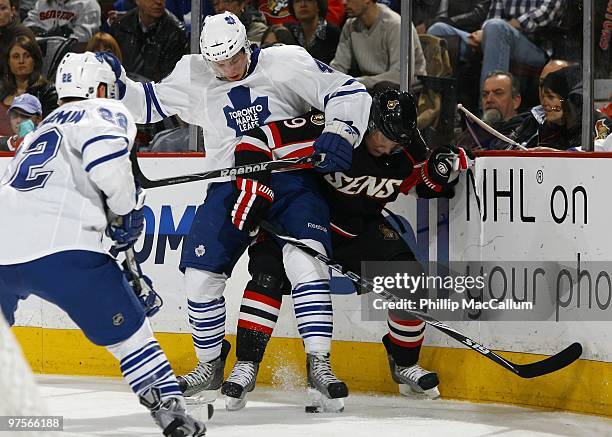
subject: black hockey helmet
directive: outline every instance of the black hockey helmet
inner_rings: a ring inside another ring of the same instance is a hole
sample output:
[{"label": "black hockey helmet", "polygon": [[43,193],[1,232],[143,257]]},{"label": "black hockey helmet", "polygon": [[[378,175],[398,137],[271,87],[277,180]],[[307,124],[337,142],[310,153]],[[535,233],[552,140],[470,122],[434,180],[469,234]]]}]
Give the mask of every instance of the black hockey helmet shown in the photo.
[{"label": "black hockey helmet", "polygon": [[407,144],[413,136],[416,129],[417,119],[417,112],[415,99],[412,94],[391,88],[387,88],[375,94],[372,101],[370,116],[368,127],[369,130],[379,129],[386,137],[395,142],[401,144]]}]

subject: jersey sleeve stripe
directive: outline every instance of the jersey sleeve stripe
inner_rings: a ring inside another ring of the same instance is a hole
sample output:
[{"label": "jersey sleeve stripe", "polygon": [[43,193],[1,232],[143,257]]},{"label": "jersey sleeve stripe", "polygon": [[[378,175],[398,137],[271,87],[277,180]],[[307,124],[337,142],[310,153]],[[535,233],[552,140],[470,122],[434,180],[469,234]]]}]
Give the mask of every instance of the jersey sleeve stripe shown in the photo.
[{"label": "jersey sleeve stripe", "polygon": [[148,90],[149,95],[152,100],[156,110],[161,117],[165,118],[169,117],[164,112],[162,109],[160,104],[156,96],[154,88],[152,83],[146,83],[145,85],[145,89],[149,89]]},{"label": "jersey sleeve stripe", "polygon": [[124,136],[110,135],[103,135],[99,136],[96,136],[85,142],[81,150],[82,154],[88,146],[96,142],[104,140],[121,139],[123,139],[126,143],[126,145],[129,144],[129,140],[125,137]]},{"label": "jersey sleeve stripe", "polygon": [[149,95],[147,90],[146,83],[141,83],[142,86],[144,91],[146,107],[146,119],[145,124],[147,124],[151,122],[151,99]]},{"label": "jersey sleeve stripe", "polygon": [[324,107],[326,107],[329,101],[333,98],[340,97],[357,93],[367,93],[367,91],[364,87],[359,89],[343,91],[339,91],[330,96],[330,95],[326,96],[324,99]]},{"label": "jersey sleeve stripe", "polygon": [[98,165],[108,161],[122,156],[127,154],[129,152],[128,151],[127,147],[117,152],[107,155],[104,156],[93,161],[86,166],[85,171],[88,172],[93,168]]}]

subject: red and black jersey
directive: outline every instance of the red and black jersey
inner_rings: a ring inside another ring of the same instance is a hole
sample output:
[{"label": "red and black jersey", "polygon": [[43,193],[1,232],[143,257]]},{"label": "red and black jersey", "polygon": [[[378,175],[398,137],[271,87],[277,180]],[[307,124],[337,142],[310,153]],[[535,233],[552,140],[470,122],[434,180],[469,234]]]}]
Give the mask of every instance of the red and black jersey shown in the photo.
[{"label": "red and black jersey", "polygon": [[[410,154],[404,149],[394,154],[375,157],[369,153],[364,142],[354,149],[351,170],[326,174],[322,178],[322,189],[331,209],[332,229],[348,237],[358,235],[363,228],[365,222],[380,215],[382,210],[387,203],[395,200],[400,193],[408,193],[413,187],[422,182],[419,169],[427,155],[427,148],[420,135],[416,135],[410,146]],[[272,154],[276,159],[307,156],[314,152],[313,143],[322,133],[325,123],[323,114],[316,112],[292,119],[274,122],[246,133],[237,147],[237,151],[248,151]]]}]

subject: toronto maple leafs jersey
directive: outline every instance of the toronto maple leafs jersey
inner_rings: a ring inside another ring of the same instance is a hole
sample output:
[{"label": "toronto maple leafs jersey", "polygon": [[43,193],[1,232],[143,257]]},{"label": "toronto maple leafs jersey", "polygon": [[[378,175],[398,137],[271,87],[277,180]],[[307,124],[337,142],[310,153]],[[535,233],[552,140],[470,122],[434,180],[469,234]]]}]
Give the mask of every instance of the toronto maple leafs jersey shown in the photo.
[{"label": "toronto maple leafs jersey", "polygon": [[324,111],[328,120],[338,119],[352,124],[359,131],[359,142],[366,130],[371,99],[364,86],[349,76],[334,70],[312,57],[300,46],[278,46],[253,51],[247,76],[239,81],[224,81],[217,78],[200,54],[186,55],[179,61],[171,74],[159,83],[139,83],[128,80],[126,93],[123,101],[132,113],[137,123],[151,123],[176,114],[185,122],[201,126],[203,130],[207,169],[230,167],[234,164],[234,149],[244,132],[271,122],[295,117],[306,112],[312,107]]},{"label": "toronto maple leafs jersey", "polygon": [[0,180],[0,203],[2,211],[0,215],[0,265],[21,263],[54,253],[69,250],[86,250],[104,253],[102,235],[107,224],[106,207],[119,216],[126,214],[135,207],[135,187],[128,154],[137,131],[132,117],[121,102],[107,99],[94,99],[64,104],[47,116],[35,131],[28,134]]}]

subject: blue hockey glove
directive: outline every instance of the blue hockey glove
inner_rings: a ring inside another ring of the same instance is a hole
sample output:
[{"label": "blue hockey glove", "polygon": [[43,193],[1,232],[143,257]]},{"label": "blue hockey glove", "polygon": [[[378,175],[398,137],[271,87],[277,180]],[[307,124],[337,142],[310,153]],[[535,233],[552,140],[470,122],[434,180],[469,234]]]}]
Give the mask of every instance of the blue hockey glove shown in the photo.
[{"label": "blue hockey glove", "polygon": [[145,192],[142,188],[138,187],[136,191],[136,206],[131,212],[125,215],[118,217],[107,226],[106,233],[115,243],[113,249],[118,252],[124,251],[132,247],[136,242],[144,230],[144,206]]},{"label": "blue hockey glove", "polygon": [[97,58],[102,60],[110,65],[115,75],[116,80],[115,84],[117,92],[115,98],[121,100],[124,98],[126,91],[127,76],[125,71],[122,66],[120,61],[113,53],[109,52],[99,52],[95,54]]},{"label": "blue hockey glove", "polygon": [[358,132],[351,126],[347,123],[336,119],[327,123],[322,133],[313,145],[316,154],[325,154],[324,160],[316,167],[317,171],[325,173],[348,170],[351,166],[353,149],[359,137]]}]

